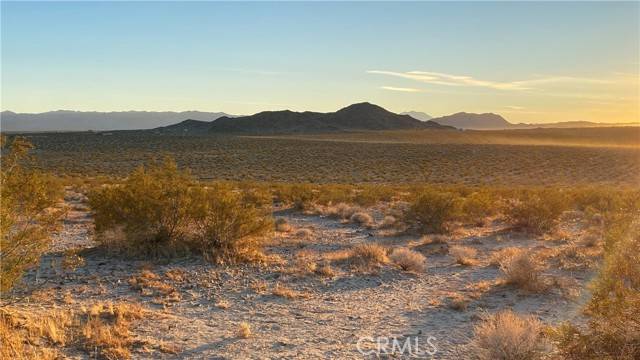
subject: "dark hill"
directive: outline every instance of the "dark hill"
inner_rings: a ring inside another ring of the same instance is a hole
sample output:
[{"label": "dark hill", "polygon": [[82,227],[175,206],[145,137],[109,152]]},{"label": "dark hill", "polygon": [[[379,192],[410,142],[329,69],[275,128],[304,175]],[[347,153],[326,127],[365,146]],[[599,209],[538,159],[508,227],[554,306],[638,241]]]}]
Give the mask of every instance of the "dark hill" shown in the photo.
[{"label": "dark hill", "polygon": [[199,133],[223,133],[259,135],[268,134],[340,132],[355,131],[405,129],[453,129],[431,121],[423,122],[406,115],[399,115],[388,111],[381,107],[368,103],[357,103],[331,113],[280,111],[265,111],[253,115],[232,118],[224,116],[206,125],[201,122],[194,123],[187,121],[170,126],[156,129],[161,132],[194,134]]}]

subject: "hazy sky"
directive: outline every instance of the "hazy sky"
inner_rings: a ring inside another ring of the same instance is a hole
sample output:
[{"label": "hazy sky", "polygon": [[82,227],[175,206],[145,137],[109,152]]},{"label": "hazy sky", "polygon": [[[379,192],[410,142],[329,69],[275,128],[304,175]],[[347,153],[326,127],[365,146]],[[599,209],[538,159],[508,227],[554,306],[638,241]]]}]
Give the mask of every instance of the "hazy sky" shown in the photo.
[{"label": "hazy sky", "polygon": [[541,122],[583,120],[610,122],[640,121],[640,69],[640,3],[301,3],[125,2],[9,3],[1,2],[2,37],[2,109],[20,112],[38,112],[60,109],[109,111],[132,110],[198,110],[245,114],[278,109],[333,111],[354,102],[369,101],[393,111],[421,110],[435,116],[461,111],[500,113],[512,122]]}]

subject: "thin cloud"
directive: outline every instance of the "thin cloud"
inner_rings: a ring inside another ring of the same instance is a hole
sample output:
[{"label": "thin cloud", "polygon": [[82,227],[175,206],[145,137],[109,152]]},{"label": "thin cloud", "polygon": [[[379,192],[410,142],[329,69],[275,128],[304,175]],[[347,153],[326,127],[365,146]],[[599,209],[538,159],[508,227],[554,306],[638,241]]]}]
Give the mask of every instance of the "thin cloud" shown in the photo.
[{"label": "thin cloud", "polygon": [[524,107],[512,105],[507,105],[509,106],[505,106],[506,109],[515,110],[524,110]]},{"label": "thin cloud", "polygon": [[385,90],[401,92],[408,92],[413,93],[418,92],[422,92],[422,90],[421,89],[411,88],[401,87],[385,86],[381,86],[380,88]]},{"label": "thin cloud", "polygon": [[423,71],[418,71],[398,72],[382,70],[368,70],[367,73],[374,74],[398,77],[424,83],[447,86],[468,87],[481,87],[499,90],[513,90],[518,91],[535,89],[537,85],[560,83],[595,84],[610,84],[615,82],[611,80],[562,76],[557,76],[541,77],[532,79],[506,82],[479,79],[465,75],[456,75],[437,72]]}]

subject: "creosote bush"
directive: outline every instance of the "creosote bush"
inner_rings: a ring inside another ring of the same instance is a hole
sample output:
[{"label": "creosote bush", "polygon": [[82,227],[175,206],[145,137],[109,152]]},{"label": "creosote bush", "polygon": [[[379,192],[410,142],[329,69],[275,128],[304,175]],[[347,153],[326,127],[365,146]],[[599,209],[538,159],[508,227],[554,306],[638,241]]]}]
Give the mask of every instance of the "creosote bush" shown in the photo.
[{"label": "creosote bush", "polygon": [[254,260],[259,258],[262,240],[272,231],[274,225],[272,220],[270,207],[261,207],[246,201],[242,194],[223,187],[214,187],[198,190],[192,202],[193,220],[195,231],[194,239],[201,253],[207,258],[217,261],[232,262],[238,260]]},{"label": "creosote bush", "polygon": [[431,189],[427,189],[416,195],[405,215],[405,221],[412,227],[421,233],[444,233],[448,231],[448,222],[452,221],[458,216],[460,203],[459,198],[456,194],[449,192],[444,192]]},{"label": "creosote bush", "polygon": [[[179,170],[174,161],[167,159],[163,164],[137,169],[120,184],[100,187],[89,194],[89,201],[94,213],[97,237],[104,244],[134,255],[169,256],[181,251],[190,249],[195,250],[212,261],[241,261],[259,258],[262,239],[273,230],[270,204],[260,192],[245,188],[237,190],[228,184],[198,185],[188,171]],[[121,234],[120,238],[113,234]]]},{"label": "creosote bush", "polygon": [[542,190],[530,190],[522,191],[516,199],[512,201],[506,210],[506,216],[515,226],[531,232],[539,234],[547,232],[554,228],[558,219],[563,212],[570,209],[570,200],[564,192],[555,190],[546,189]]},{"label": "creosote bush", "polygon": [[52,208],[62,196],[63,190],[61,184],[50,175],[34,170],[28,153],[33,147],[29,142],[22,138],[16,137],[10,142],[2,136],[0,143],[2,150],[0,181],[0,293],[13,287],[20,279],[24,271],[38,262],[42,253],[47,247],[50,241],[50,233],[55,228],[57,221],[63,214],[63,210]]},{"label": "creosote bush", "polygon": [[110,244],[131,254],[160,255],[168,255],[180,245],[184,245],[185,234],[190,218],[190,212],[193,206],[191,196],[193,180],[188,172],[180,171],[173,160],[166,159],[163,164],[151,166],[149,168],[139,167],[124,180],[122,184],[101,187],[89,193],[89,203],[94,213],[95,226],[99,241],[103,233],[118,228],[123,230],[124,238]]}]

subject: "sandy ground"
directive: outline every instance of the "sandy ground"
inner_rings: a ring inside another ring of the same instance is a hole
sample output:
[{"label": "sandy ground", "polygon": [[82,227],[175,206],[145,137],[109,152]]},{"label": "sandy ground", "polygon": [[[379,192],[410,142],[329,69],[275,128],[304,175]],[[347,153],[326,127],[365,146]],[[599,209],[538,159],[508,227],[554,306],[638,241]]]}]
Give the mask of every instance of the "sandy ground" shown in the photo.
[{"label": "sandy ground", "polygon": [[[71,208],[48,253],[43,257],[40,267],[26,275],[24,288],[18,288],[12,296],[30,294],[22,306],[28,308],[75,307],[100,301],[136,301],[150,310],[149,315],[135,324],[134,332],[141,345],[134,348],[134,359],[182,359],[355,358],[410,358],[409,353],[388,355],[377,351],[377,337],[397,338],[402,345],[407,338],[414,345],[413,357],[443,359],[472,358],[467,345],[473,333],[473,327],[484,314],[510,308],[519,313],[536,315],[546,324],[557,324],[566,320],[579,320],[579,309],[587,294],[580,290],[593,275],[593,269],[562,270],[551,265],[545,273],[562,280],[545,294],[532,294],[508,286],[493,284],[500,276],[500,269],[489,264],[489,257],[496,249],[511,246],[549,250],[565,245],[564,241],[534,239],[527,235],[507,232],[500,223],[458,231],[451,243],[462,244],[478,249],[478,264],[471,266],[461,266],[437,244],[417,248],[427,257],[427,271],[419,274],[407,273],[389,264],[369,274],[336,266],[337,276],[329,277],[292,270],[300,252],[319,254],[348,248],[357,243],[376,242],[396,247],[414,243],[419,239],[409,236],[390,236],[384,231],[372,230],[315,215],[305,215],[288,210],[276,212],[276,217],[285,217],[295,230],[285,234],[279,233],[266,249],[266,254],[279,254],[284,263],[267,265],[215,266],[195,257],[156,263],[112,257],[93,247],[92,220],[80,194],[68,193],[66,201]],[[176,291],[162,295],[142,292],[129,285],[129,278],[140,274],[144,268],[156,274]],[[288,299],[271,294],[278,283],[300,292],[300,298]],[[63,270],[61,264],[73,251],[85,260],[74,270]],[[468,304],[465,311],[449,307],[450,296],[463,296]],[[241,322],[249,323],[252,335],[245,339],[236,336]],[[294,233],[299,228],[311,228],[312,236],[300,240]],[[75,350],[67,350],[68,358],[90,358],[88,354]],[[484,281],[489,286],[474,285]],[[181,275],[168,277],[167,272]]]}]

